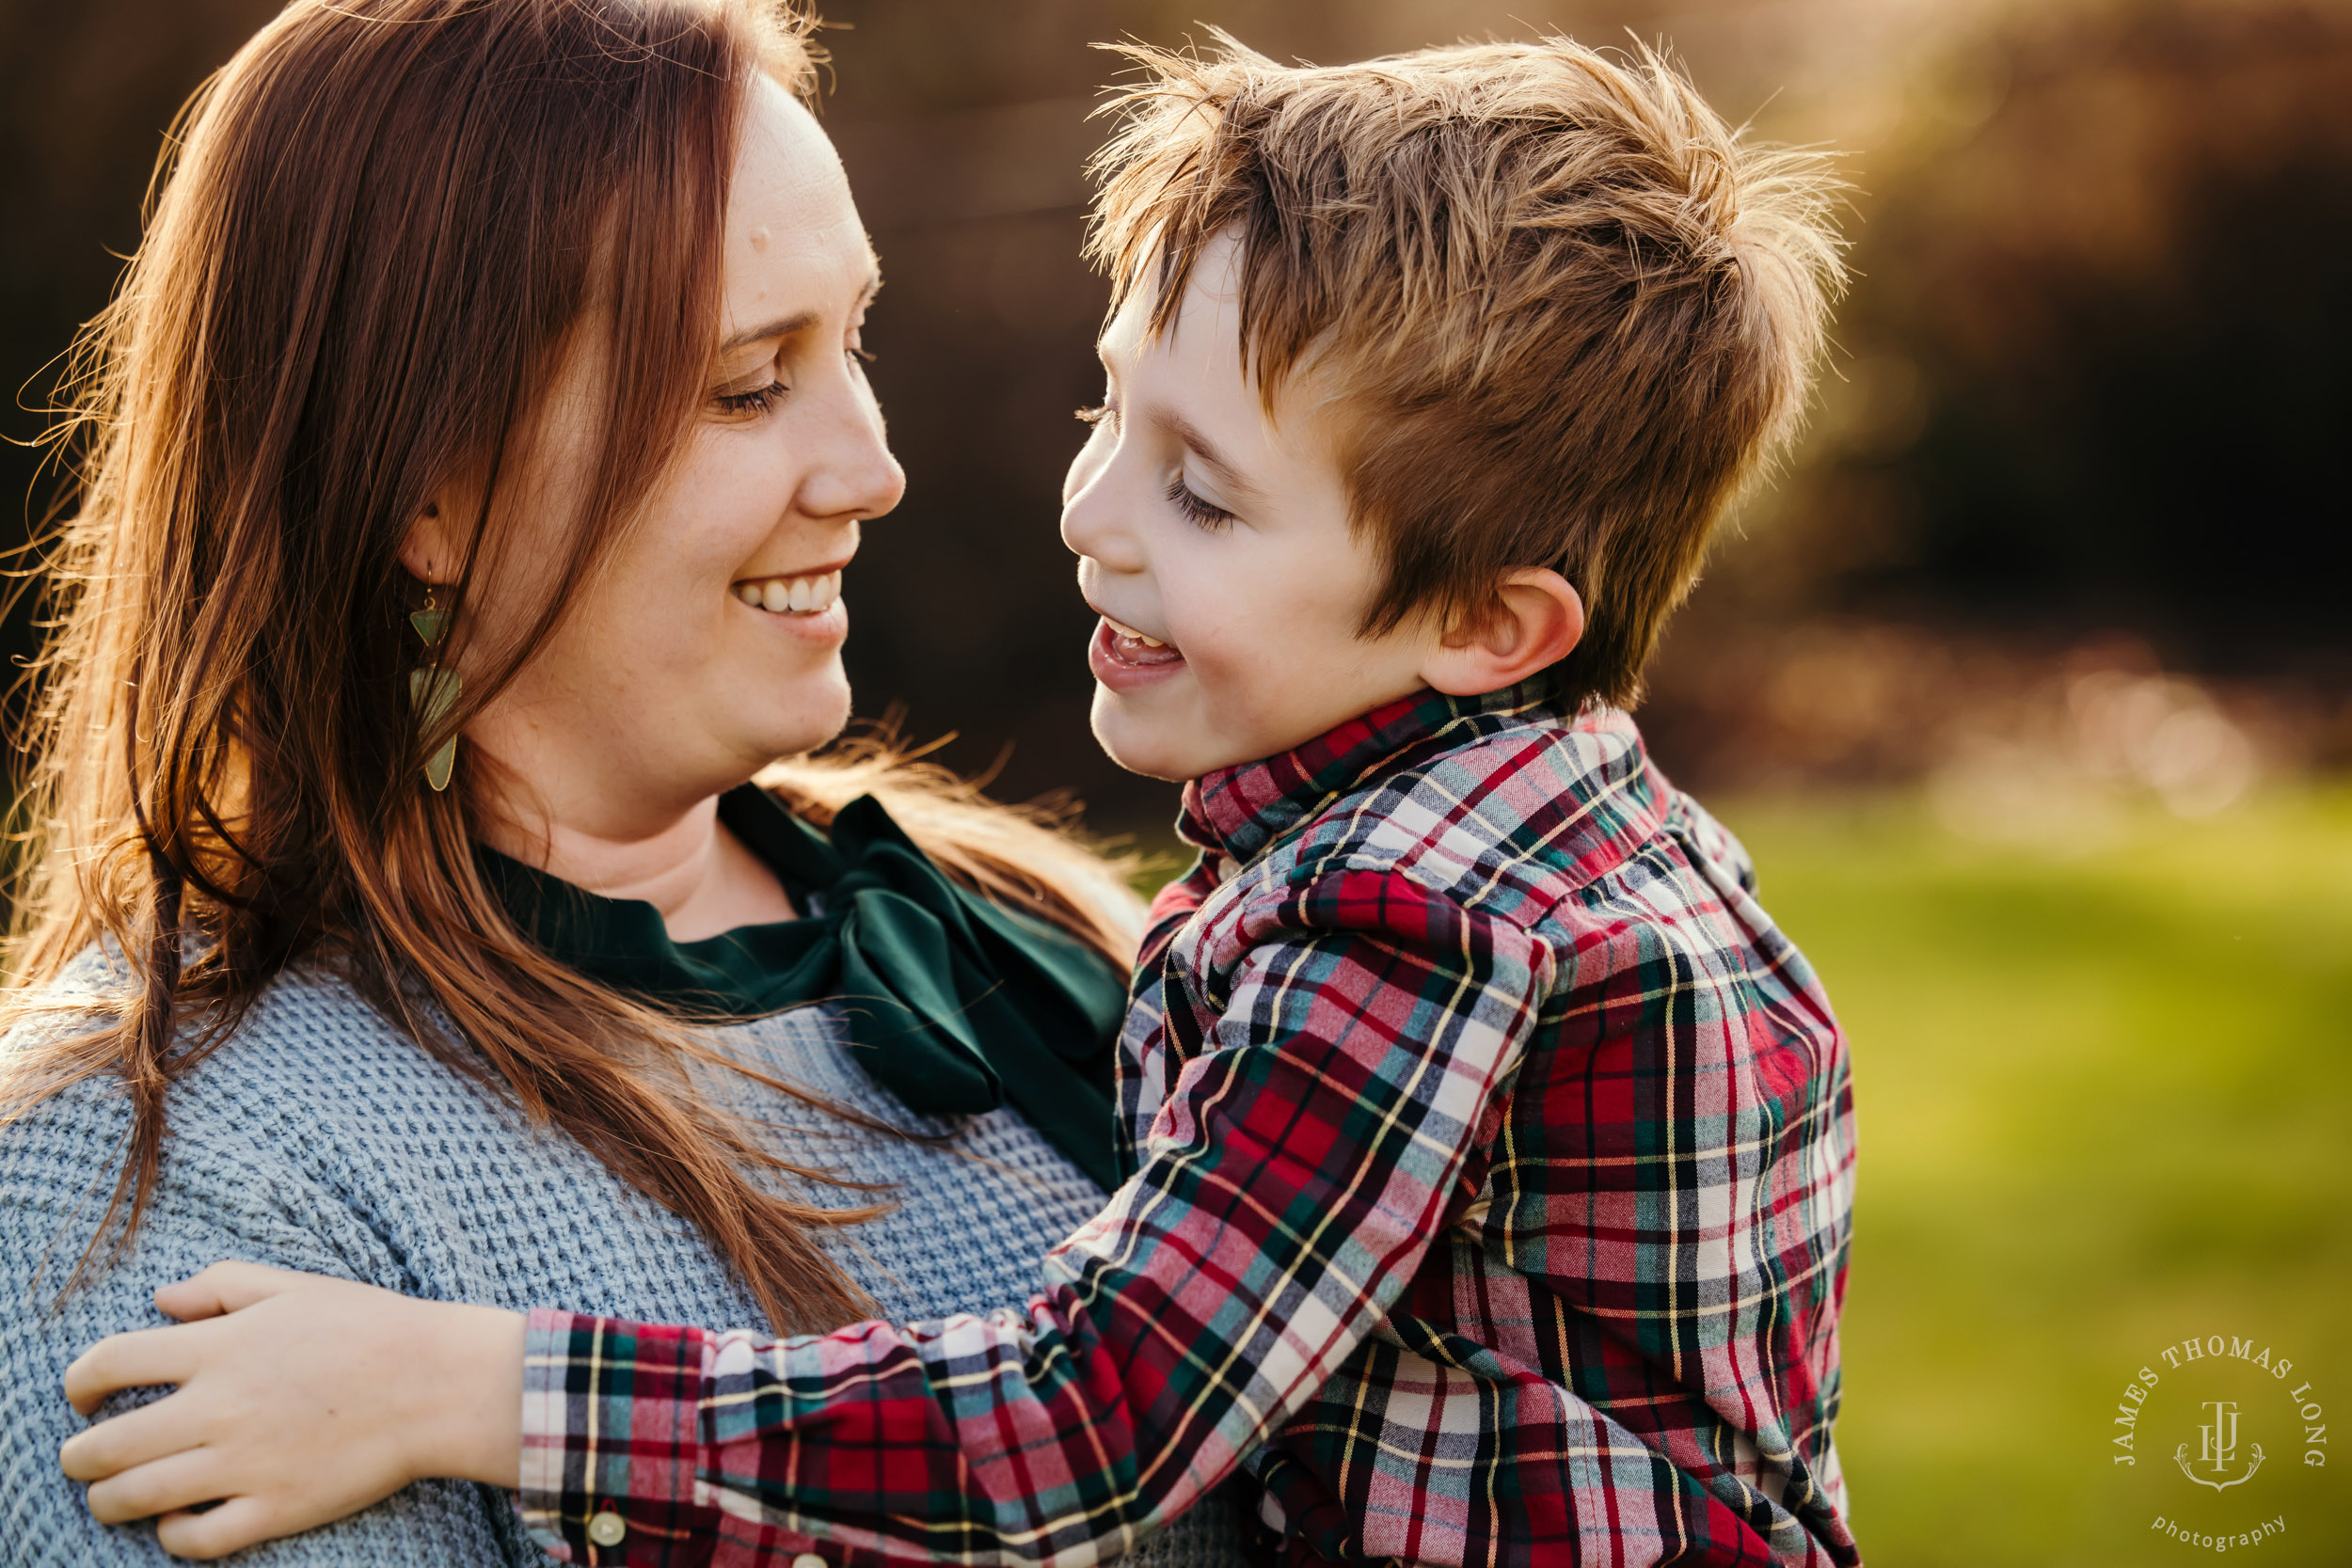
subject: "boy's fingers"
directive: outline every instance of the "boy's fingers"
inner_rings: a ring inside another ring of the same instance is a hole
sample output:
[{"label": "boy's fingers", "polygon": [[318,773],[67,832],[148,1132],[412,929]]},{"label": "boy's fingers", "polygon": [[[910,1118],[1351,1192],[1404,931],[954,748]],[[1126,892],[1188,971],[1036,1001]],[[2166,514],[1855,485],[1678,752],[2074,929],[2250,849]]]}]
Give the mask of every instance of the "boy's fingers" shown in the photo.
[{"label": "boy's fingers", "polygon": [[199,1346],[192,1338],[204,1330],[199,1326],[178,1326],[128,1332],[111,1336],[91,1346],[68,1368],[63,1380],[66,1393],[78,1413],[88,1417],[106,1396],[121,1388],[183,1383],[193,1373]]},{"label": "boy's fingers", "polygon": [[86,1500],[92,1515],[103,1524],[117,1524],[184,1509],[218,1497],[223,1489],[218,1472],[218,1455],[212,1449],[198,1449],[173,1454],[90,1484]]},{"label": "boy's fingers", "polygon": [[153,1294],[158,1307],[168,1315],[185,1322],[233,1312],[287,1291],[318,1282],[323,1277],[248,1262],[224,1261],[212,1264],[194,1276],[159,1288]]},{"label": "boy's fingers", "polygon": [[165,1550],[176,1557],[203,1560],[226,1556],[254,1543],[286,1531],[274,1527],[268,1506],[256,1497],[235,1497],[201,1513],[182,1511],[166,1513],[156,1521],[157,1541]]},{"label": "boy's fingers", "polygon": [[176,1395],[100,1422],[69,1439],[61,1448],[59,1457],[63,1473],[75,1481],[94,1482],[162,1458],[200,1447],[200,1433],[191,1431],[184,1402]]}]

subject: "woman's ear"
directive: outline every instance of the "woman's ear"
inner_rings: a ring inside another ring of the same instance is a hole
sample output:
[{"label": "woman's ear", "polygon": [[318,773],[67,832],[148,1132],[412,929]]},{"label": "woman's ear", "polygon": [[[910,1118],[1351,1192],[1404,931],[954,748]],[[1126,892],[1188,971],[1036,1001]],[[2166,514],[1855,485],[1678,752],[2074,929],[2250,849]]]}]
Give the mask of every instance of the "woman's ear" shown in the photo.
[{"label": "woman's ear", "polygon": [[398,552],[402,566],[420,582],[430,585],[445,585],[454,580],[463,554],[463,543],[454,525],[453,510],[443,498],[429,499],[411,521]]},{"label": "woman's ear", "polygon": [[1427,685],[1451,696],[1475,696],[1505,689],[1559,661],[1574,649],[1584,629],[1584,610],[1579,593],[1559,572],[1547,568],[1519,568],[1505,574],[1482,614],[1465,618],[1446,631],[1419,672]]}]

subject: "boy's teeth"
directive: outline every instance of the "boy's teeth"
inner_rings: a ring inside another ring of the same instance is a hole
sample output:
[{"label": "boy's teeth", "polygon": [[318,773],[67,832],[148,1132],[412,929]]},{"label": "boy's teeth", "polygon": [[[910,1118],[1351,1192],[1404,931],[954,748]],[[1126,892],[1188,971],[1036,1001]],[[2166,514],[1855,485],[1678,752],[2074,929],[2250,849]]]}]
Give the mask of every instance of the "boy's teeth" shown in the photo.
[{"label": "boy's teeth", "polygon": [[779,614],[815,614],[830,610],[839,595],[840,573],[836,571],[817,576],[781,577],[744,580],[734,585],[737,596],[748,606]]},{"label": "boy's teeth", "polygon": [[1167,645],[1164,641],[1152,638],[1125,626],[1107,616],[1104,616],[1104,621],[1120,635],[1134,639],[1152,648],[1159,648]]}]

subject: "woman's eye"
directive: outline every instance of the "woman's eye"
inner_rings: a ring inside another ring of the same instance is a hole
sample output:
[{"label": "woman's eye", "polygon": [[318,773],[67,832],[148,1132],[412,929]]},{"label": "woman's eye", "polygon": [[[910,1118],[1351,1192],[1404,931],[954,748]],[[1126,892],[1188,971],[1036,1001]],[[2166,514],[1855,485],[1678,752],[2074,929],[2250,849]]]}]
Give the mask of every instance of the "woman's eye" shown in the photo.
[{"label": "woman's eye", "polygon": [[1109,425],[1115,428],[1117,421],[1117,411],[1115,406],[1107,402],[1102,404],[1082,407],[1074,411],[1075,418],[1089,426]]},{"label": "woman's eye", "polygon": [[781,381],[772,381],[767,386],[738,393],[722,393],[714,396],[714,404],[724,413],[736,416],[755,416],[767,412],[790,389]]},{"label": "woman's eye", "polygon": [[1235,520],[1235,515],[1201,498],[1187,485],[1181,472],[1171,478],[1166,493],[1168,499],[1196,524],[1205,530],[1219,531]]}]

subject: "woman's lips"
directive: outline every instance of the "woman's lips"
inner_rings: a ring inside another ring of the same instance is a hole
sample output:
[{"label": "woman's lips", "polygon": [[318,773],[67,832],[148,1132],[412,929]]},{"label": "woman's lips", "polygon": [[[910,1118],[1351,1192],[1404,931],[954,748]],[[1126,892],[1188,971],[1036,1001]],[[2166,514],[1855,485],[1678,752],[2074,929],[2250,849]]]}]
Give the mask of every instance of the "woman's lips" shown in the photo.
[{"label": "woman's lips", "polygon": [[1184,666],[1184,655],[1174,645],[1148,639],[1104,617],[1100,621],[1089,650],[1089,668],[1097,680],[1113,690],[1125,691],[1154,684],[1174,674]]}]

